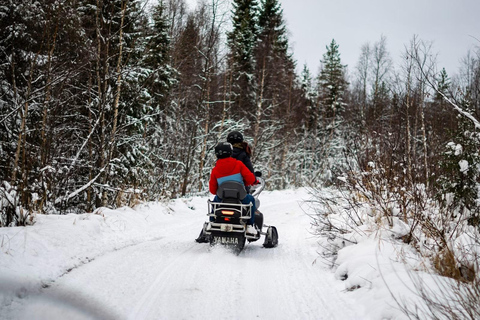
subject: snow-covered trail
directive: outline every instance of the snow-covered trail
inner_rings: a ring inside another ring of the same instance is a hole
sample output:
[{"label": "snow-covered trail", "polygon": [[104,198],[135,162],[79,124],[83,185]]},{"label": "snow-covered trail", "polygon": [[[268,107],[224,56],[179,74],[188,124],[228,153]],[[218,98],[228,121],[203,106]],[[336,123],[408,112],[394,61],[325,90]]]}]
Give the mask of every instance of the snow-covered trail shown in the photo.
[{"label": "snow-covered trail", "polygon": [[[298,193],[284,192],[266,192],[261,197],[261,210],[265,216],[265,223],[275,225],[279,233],[279,246],[272,249],[262,248],[263,237],[258,241],[247,245],[243,252],[237,256],[223,249],[193,242],[207,216],[197,214],[175,214],[162,225],[162,236],[155,240],[126,247],[103,255],[73,270],[56,281],[44,292],[52,296],[61,296],[82,305],[82,300],[91,308],[99,307],[116,319],[330,319],[366,319],[362,309],[341,290],[345,287],[320,262],[315,263],[318,247],[316,240],[309,232],[310,219],[300,208]],[[38,311],[31,310],[26,313],[39,315]],[[66,315],[61,313],[59,319]]]}]

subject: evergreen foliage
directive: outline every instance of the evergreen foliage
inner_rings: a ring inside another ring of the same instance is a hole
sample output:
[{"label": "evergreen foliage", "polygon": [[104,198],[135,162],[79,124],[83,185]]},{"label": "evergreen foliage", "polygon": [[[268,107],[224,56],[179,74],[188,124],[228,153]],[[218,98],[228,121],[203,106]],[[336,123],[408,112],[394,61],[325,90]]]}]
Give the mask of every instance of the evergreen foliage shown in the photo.
[{"label": "evergreen foliage", "polygon": [[[78,1],[49,0],[45,1],[4,0],[0,6],[0,227],[28,224],[36,212],[61,214],[91,211],[101,207],[114,207],[195,194],[206,194],[210,171],[215,161],[212,149],[232,130],[241,131],[253,150],[252,158],[255,169],[262,171],[270,189],[338,184],[342,180],[352,197],[348,199],[353,213],[362,200],[374,208],[365,216],[390,223],[400,220],[411,228],[402,240],[422,247],[416,228],[431,236],[440,250],[447,250],[455,228],[464,221],[479,226],[480,140],[480,51],[466,59],[463,73],[450,79],[444,68],[438,75],[435,63],[425,44],[414,37],[399,69],[394,71],[384,36],[372,46],[367,43],[362,47],[354,84],[350,87],[346,65],[342,64],[339,46],[334,39],[326,47],[319,74],[312,74],[306,65],[297,76],[280,0],[234,0],[231,15],[231,29],[225,30],[227,11],[221,1],[199,2],[195,10],[189,11],[184,0],[160,0],[148,7],[142,0]],[[428,206],[435,206],[438,217],[423,214]],[[436,264],[441,265],[443,252],[439,252]]]},{"label": "evergreen foliage", "polygon": [[235,109],[239,112],[240,116],[251,116],[254,112],[255,108],[257,85],[254,75],[255,69],[255,60],[254,51],[257,45],[258,33],[258,4],[256,0],[234,0],[233,5],[232,30],[227,33],[228,46],[230,51],[229,62],[231,65],[233,83],[232,90],[232,98]]},{"label": "evergreen foliage", "polygon": [[[451,141],[447,143],[445,148],[444,157],[440,163],[440,167],[443,173],[438,179],[439,187],[437,196],[441,201],[442,205],[448,209],[453,218],[460,218],[478,222],[480,209],[479,187],[480,175],[480,155],[479,151],[480,143],[480,136],[471,121],[459,116],[459,130]],[[473,111],[469,104],[469,96],[464,98],[462,105],[465,111],[472,113]],[[440,87],[445,89],[445,86]]]},{"label": "evergreen foliage", "polygon": [[[345,155],[359,157],[360,168],[378,161],[385,170],[385,181],[402,181],[407,186],[430,183],[442,176],[443,193],[457,194],[458,203],[475,213],[476,126],[460,121],[442,95],[430,91],[417,67],[407,58],[404,69],[393,78],[385,38],[363,50],[355,84],[349,88],[346,66],[341,63],[339,46],[334,40],[327,46],[319,74],[312,74],[306,65],[297,76],[281,5],[279,0],[234,0],[232,8],[224,8],[221,1],[201,2],[194,11],[188,11],[185,1],[163,0],[146,7],[141,0],[92,1],[88,0],[31,2],[6,0],[0,8],[0,192],[2,211],[1,226],[26,223],[24,212],[68,213],[94,210],[101,206],[133,205],[138,202],[207,192],[206,186],[214,159],[211,150],[231,129],[241,130],[252,148],[255,169],[262,170],[272,189],[334,182],[339,174],[350,169]],[[462,93],[472,115],[478,115],[479,56],[468,60],[468,74],[462,81],[449,79],[444,69],[439,75],[438,90],[455,102]],[[449,142],[462,146],[462,155],[441,152]],[[226,12],[231,9],[231,29],[224,31]],[[461,172],[458,163],[462,160],[469,162],[468,170]],[[453,176],[454,184],[443,183]]]},{"label": "evergreen foliage", "polygon": [[284,57],[288,57],[288,42],[287,31],[283,17],[283,11],[278,0],[261,0],[261,8],[258,21],[259,31],[259,37],[261,42],[260,46],[270,46],[275,53]]},{"label": "evergreen foliage", "polygon": [[346,106],[345,97],[348,83],[345,78],[345,70],[346,66],[341,63],[339,47],[333,38],[332,42],[326,47],[327,51],[323,56],[322,64],[318,80],[318,95],[319,113],[322,119],[318,134],[321,138],[323,143],[322,147],[324,156],[324,172],[321,179],[329,183],[335,181],[335,176],[339,174],[345,167],[344,151],[345,147],[344,133],[348,132],[348,126],[344,122],[346,110]]},{"label": "evergreen foliage", "polygon": [[445,98],[441,95],[448,95],[448,92],[450,88],[451,84],[450,80],[446,71],[445,68],[442,68],[441,72],[440,72],[438,81],[437,82],[437,87],[438,91],[435,92],[435,101],[441,103],[444,99]]},{"label": "evergreen foliage", "polygon": [[347,88],[348,83],[345,78],[345,70],[346,66],[341,64],[340,52],[339,51],[339,45],[334,40],[326,47],[327,51],[323,56],[321,71],[318,79],[319,87],[319,94],[320,102],[324,111],[324,117],[335,123],[335,118],[340,119],[345,108],[344,94]]}]

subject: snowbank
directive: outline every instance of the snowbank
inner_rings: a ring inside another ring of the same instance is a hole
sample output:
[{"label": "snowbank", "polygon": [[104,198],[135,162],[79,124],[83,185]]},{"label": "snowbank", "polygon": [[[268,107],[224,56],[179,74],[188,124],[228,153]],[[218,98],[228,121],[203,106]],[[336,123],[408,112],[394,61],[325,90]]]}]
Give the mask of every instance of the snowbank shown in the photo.
[{"label": "snowbank", "polygon": [[[77,215],[38,215],[36,225],[26,227],[0,228],[0,319],[4,305],[12,309],[20,297],[39,292],[44,287],[52,286],[57,280],[74,269],[114,251],[150,241],[173,238],[178,231],[178,219],[191,224],[190,233],[183,237],[193,242],[191,230],[200,230],[202,221],[206,220],[206,196],[186,199],[179,199],[166,203],[151,203],[140,205],[133,209],[125,208],[114,210],[103,208],[95,212]],[[322,267],[325,273],[335,277],[346,300],[353,300],[367,310],[368,316],[361,315],[361,319],[408,319],[399,307],[416,305],[427,310],[416,290],[419,286],[429,290],[443,290],[448,287],[448,280],[426,273],[429,267],[416,251],[399,240],[408,230],[406,225],[398,219],[378,224],[375,216],[369,216],[367,211],[365,220],[371,219],[371,223],[360,225],[355,231],[343,235],[344,239],[315,238],[321,246],[316,248],[310,230],[300,226],[298,235],[284,233],[294,229],[284,226],[280,231],[280,241],[285,241],[285,237],[299,241],[298,247],[306,252],[334,244],[338,247],[334,268]],[[277,211],[292,224],[298,223],[298,214],[303,215],[297,204],[294,209],[291,202],[303,203],[304,212],[314,217],[318,212],[312,212],[307,205],[309,198],[307,191],[295,192],[289,190],[269,192],[261,199],[269,204],[269,210]],[[340,202],[331,206],[339,224],[345,211]],[[288,253],[297,248],[285,246],[279,252]],[[312,239],[310,247],[303,245],[305,238]],[[272,269],[267,271],[279,272],[284,266],[276,266],[279,270]],[[273,251],[268,251],[263,259],[269,258]],[[319,257],[316,262],[317,268],[321,265]],[[426,310],[424,319],[429,317]],[[326,290],[319,287],[319,292]],[[307,296],[313,293],[304,292]],[[307,264],[315,264],[313,260]]]},{"label": "snowbank", "polygon": [[[475,294],[475,290],[470,290],[471,286],[437,274],[431,263],[432,251],[426,248],[436,244],[420,233],[416,234],[418,250],[413,247],[414,243],[406,244],[403,239],[409,234],[411,227],[398,218],[398,210],[392,210],[393,214],[387,219],[380,211],[357,202],[355,207],[346,201],[345,195],[336,190],[312,190],[314,205],[309,208],[314,219],[317,230],[321,235],[319,243],[323,249],[321,253],[335,271],[335,277],[344,283],[344,288],[356,300],[366,307],[372,319],[409,319],[409,314],[412,318],[429,319],[449,319],[450,315],[456,314],[459,319],[467,315],[471,307],[469,297]],[[465,233],[455,241],[453,251],[458,260],[469,266],[478,254],[478,248],[473,240],[474,228],[470,227],[470,232]],[[468,295],[461,299],[461,291]]]},{"label": "snowbank", "polygon": [[37,292],[43,287],[48,287],[58,278],[74,269],[107,253],[144,242],[156,240],[172,232],[169,228],[176,219],[186,217],[194,211],[194,206],[205,207],[207,201],[203,198],[196,198],[189,201],[180,199],[168,203],[151,203],[140,205],[133,209],[126,207],[115,210],[102,208],[92,213],[61,215],[37,215],[35,225],[24,227],[0,228],[0,284],[0,306],[10,304],[12,296],[21,296],[29,292]]}]

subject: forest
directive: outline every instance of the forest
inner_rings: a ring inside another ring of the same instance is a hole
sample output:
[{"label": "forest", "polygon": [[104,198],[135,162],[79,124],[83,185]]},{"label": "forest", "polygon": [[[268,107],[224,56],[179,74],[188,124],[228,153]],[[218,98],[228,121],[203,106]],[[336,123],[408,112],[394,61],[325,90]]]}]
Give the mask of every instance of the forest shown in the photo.
[{"label": "forest", "polygon": [[[203,0],[190,10],[185,0],[159,0],[155,2],[140,0],[2,0],[0,7],[0,228],[33,225],[36,214],[64,214],[93,212],[100,207],[117,208],[152,201],[162,201],[189,196],[206,195],[209,175],[215,160],[213,149],[232,130],[241,131],[253,150],[252,160],[256,170],[261,170],[270,190],[305,187],[315,193],[317,214],[312,216],[313,230],[326,241],[321,255],[334,267],[340,249],[358,243],[358,234],[365,238],[388,230],[397,244],[407,245],[422,257],[422,268],[455,281],[448,291],[427,293],[421,285],[417,288],[433,319],[478,319],[480,234],[480,57],[480,43],[462,58],[459,70],[446,70],[436,62],[437,52],[430,41],[413,35],[395,64],[388,49],[388,39],[381,34],[375,43],[364,42],[356,66],[346,66],[341,60],[341,44],[332,39],[318,55],[320,70],[310,70],[295,61],[280,0]],[[444,294],[445,301],[454,301],[455,305],[441,304],[434,297],[452,291],[453,298]],[[419,319],[417,310],[402,309],[410,318]],[[335,190],[342,197],[325,196],[327,190]]]},{"label": "forest", "polygon": [[336,186],[346,180],[351,187],[361,186],[383,195],[385,191],[398,197],[407,220],[407,207],[421,196],[465,213],[471,224],[478,224],[479,137],[477,131],[480,114],[480,51],[465,52],[461,69],[452,78],[435,61],[436,53],[429,42],[412,35],[399,65],[394,65],[387,47],[388,39],[382,35],[375,43],[364,43],[356,66],[347,68],[341,61],[341,47],[333,38],[319,54],[320,68],[316,73],[294,61],[280,2],[276,0],[201,1],[194,10],[189,10],[184,0],[162,0],[154,3],[135,0],[106,0],[46,1],[4,0],[0,10],[0,190],[1,226],[26,225],[34,213],[61,214],[90,211],[103,206],[114,207],[204,193],[215,158],[212,149],[231,130],[241,130],[253,149],[252,163],[264,174],[270,188]]}]

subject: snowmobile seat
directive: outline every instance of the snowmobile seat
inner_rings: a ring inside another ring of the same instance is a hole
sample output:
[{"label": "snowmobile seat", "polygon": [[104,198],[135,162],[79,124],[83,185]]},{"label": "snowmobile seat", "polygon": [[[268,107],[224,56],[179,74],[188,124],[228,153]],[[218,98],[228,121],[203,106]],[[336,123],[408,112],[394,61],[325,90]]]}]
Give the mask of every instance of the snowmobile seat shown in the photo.
[{"label": "snowmobile seat", "polygon": [[218,188],[217,192],[217,196],[225,203],[240,203],[247,195],[246,189],[242,183],[234,181],[226,181],[221,184]]},{"label": "snowmobile seat", "polygon": [[240,217],[245,215],[248,213],[247,208],[243,208],[240,212],[239,209],[238,204],[241,204],[243,199],[247,196],[247,192],[243,184],[235,181],[227,181],[222,183],[219,187],[217,191],[217,195],[221,200],[222,204],[216,207],[216,213],[225,210],[231,210],[237,213],[233,216],[239,219]]}]

